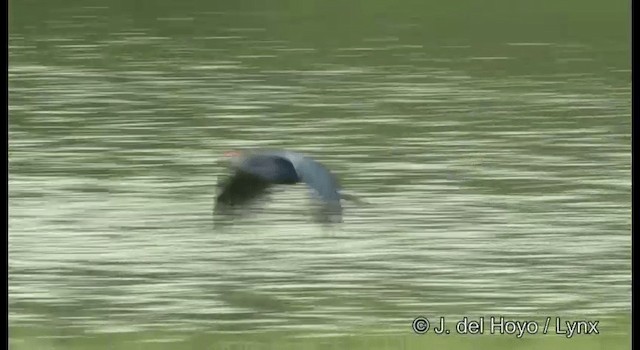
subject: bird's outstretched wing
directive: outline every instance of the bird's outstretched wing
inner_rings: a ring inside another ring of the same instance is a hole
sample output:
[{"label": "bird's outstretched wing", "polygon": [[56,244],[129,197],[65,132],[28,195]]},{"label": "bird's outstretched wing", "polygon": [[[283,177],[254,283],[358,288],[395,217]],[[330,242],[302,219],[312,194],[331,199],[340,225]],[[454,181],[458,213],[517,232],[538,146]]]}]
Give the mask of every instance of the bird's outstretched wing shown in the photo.
[{"label": "bird's outstretched wing", "polygon": [[236,170],[235,172],[223,181],[218,184],[219,190],[216,199],[216,209],[220,209],[226,206],[235,206],[242,205],[265,194],[270,186],[270,183],[263,178],[241,170]]},{"label": "bird's outstretched wing", "polygon": [[219,184],[219,192],[216,198],[216,213],[227,213],[229,208],[241,206],[261,197],[268,192],[269,188],[275,184],[289,184],[298,182],[298,176],[292,163],[287,159],[275,156],[267,155],[252,155],[238,159],[239,161],[233,165],[234,173]]},{"label": "bird's outstretched wing", "polygon": [[315,197],[321,200],[322,206],[319,217],[320,221],[337,222],[342,222],[342,212],[340,188],[340,184],[334,175],[324,166],[320,163],[308,157],[300,157],[292,161],[302,182],[306,183],[313,193]]}]

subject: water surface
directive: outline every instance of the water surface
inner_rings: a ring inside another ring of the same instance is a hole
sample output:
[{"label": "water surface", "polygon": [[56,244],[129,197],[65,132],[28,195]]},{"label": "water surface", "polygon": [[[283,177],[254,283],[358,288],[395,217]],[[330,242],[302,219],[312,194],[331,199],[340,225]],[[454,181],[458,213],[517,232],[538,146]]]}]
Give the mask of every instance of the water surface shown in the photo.
[{"label": "water surface", "polygon": [[[503,1],[490,13],[471,3],[428,5],[406,2],[390,9],[384,4],[296,6],[181,4],[176,3],[72,2],[57,5],[35,1],[11,3],[9,51],[9,326],[44,330],[71,337],[156,330],[216,332],[294,331],[301,335],[348,333],[366,326],[375,331],[408,332],[411,320],[420,314],[452,317],[489,315],[601,317],[630,311],[630,71],[626,15],[620,6],[585,3],[576,10],[566,2],[545,1],[518,8]],[[328,230],[311,222],[306,188],[300,185],[278,192],[263,210],[223,229],[211,226],[215,182],[226,170],[216,161],[224,150],[237,147],[289,148],[311,154],[337,172],[346,188],[371,202],[366,206],[347,205],[344,224]]]}]

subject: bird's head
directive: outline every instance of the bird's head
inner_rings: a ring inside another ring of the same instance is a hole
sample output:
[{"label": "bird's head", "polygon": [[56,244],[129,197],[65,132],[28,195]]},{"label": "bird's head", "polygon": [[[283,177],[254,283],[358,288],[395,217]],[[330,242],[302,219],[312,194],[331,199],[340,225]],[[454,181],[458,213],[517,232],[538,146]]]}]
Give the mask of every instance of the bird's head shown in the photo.
[{"label": "bird's head", "polygon": [[221,159],[223,163],[229,165],[233,166],[238,164],[243,156],[243,152],[235,150],[229,150],[224,152],[222,157]]},{"label": "bird's head", "polygon": [[243,154],[239,151],[235,150],[228,150],[223,153],[223,157],[228,158],[238,157],[242,155]]}]

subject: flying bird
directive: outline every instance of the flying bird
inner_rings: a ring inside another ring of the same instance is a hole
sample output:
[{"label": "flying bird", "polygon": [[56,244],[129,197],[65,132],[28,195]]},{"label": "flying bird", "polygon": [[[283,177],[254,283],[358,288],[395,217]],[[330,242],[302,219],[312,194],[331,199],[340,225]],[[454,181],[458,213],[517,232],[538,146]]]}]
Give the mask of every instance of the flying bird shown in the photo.
[{"label": "flying bird", "polygon": [[229,161],[232,174],[218,184],[218,191],[215,202],[215,213],[220,214],[225,214],[235,209],[240,208],[264,196],[276,185],[292,185],[300,183],[306,184],[310,191],[313,199],[317,200],[320,204],[316,219],[326,223],[341,223],[343,210],[341,200],[351,196],[341,193],[341,187],[335,175],[319,162],[305,155],[296,152],[284,150],[264,150],[243,152],[233,151],[225,152],[225,158]]}]

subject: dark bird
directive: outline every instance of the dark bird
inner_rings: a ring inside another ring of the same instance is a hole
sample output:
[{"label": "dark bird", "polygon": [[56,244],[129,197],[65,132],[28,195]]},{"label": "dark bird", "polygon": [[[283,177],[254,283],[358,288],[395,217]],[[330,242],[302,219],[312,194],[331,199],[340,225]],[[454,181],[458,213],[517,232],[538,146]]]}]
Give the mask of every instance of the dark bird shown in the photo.
[{"label": "dark bird", "polygon": [[215,213],[220,214],[227,214],[235,208],[239,208],[267,194],[274,185],[291,185],[301,183],[305,183],[311,191],[312,197],[321,204],[317,219],[323,222],[342,222],[342,208],[341,199],[346,197],[341,193],[341,187],[336,177],[322,164],[302,154],[284,150],[269,150],[271,151],[226,152],[225,156],[230,162],[232,173],[229,177],[219,183],[215,206]]}]

